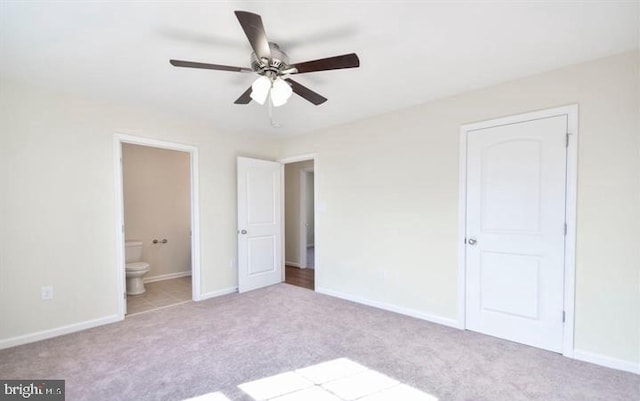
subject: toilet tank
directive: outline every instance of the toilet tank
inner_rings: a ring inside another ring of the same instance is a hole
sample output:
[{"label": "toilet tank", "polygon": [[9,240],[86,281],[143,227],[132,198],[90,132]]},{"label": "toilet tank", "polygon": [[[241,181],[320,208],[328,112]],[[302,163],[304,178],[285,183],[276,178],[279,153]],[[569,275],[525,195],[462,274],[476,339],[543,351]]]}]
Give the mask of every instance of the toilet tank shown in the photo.
[{"label": "toilet tank", "polygon": [[142,248],[143,242],[139,240],[125,240],[125,262],[128,263],[134,262],[138,262],[142,260]]}]

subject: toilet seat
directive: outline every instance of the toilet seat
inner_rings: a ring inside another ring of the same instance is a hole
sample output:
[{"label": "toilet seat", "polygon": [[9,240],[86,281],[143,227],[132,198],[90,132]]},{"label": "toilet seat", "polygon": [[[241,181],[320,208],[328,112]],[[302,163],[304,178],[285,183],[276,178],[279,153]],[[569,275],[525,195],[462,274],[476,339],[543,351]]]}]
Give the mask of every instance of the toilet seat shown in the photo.
[{"label": "toilet seat", "polygon": [[137,271],[144,270],[149,268],[149,263],[143,262],[135,262],[131,263],[127,263],[126,266],[126,270],[132,272]]}]

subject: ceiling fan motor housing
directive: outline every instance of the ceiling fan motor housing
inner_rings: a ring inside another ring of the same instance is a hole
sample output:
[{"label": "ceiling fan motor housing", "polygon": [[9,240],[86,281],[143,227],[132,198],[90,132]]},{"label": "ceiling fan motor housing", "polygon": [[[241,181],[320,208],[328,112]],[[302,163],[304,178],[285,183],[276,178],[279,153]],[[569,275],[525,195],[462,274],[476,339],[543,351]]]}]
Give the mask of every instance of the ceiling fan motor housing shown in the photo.
[{"label": "ceiling fan motor housing", "polygon": [[251,64],[252,70],[261,75],[266,75],[268,70],[276,74],[288,68],[289,59],[286,53],[280,49],[279,45],[269,41],[269,45],[271,53],[271,60],[259,59],[255,53],[255,52],[251,54]]}]

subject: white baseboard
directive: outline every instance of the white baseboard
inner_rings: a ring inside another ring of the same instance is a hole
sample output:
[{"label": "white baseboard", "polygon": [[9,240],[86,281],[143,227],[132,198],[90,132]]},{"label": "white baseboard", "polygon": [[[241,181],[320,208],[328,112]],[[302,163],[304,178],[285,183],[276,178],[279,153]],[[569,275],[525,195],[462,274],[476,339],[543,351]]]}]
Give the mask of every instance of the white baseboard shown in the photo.
[{"label": "white baseboard", "polygon": [[454,328],[459,328],[459,324],[457,320],[429,314],[419,311],[390,304],[380,302],[356,296],[351,295],[336,291],[324,288],[316,288],[316,292],[354,302],[397,313],[420,319]]},{"label": "white baseboard", "polygon": [[573,354],[573,359],[591,363],[610,368],[637,374],[640,374],[640,363],[623,360],[602,355],[578,349],[574,349]]},{"label": "white baseboard", "polygon": [[314,269],[314,266],[310,266],[304,267],[299,263],[291,262],[285,262],[286,267],[287,266],[294,267],[301,269]]},{"label": "white baseboard", "polygon": [[200,295],[198,301],[200,301],[216,297],[230,294],[235,293],[238,291],[237,287],[230,287],[232,288],[228,288],[214,291],[206,293]]},{"label": "white baseboard", "polygon": [[165,280],[178,278],[182,277],[191,276],[191,270],[180,272],[175,273],[171,273],[167,274],[148,277],[143,278],[143,282],[146,283],[155,282]]},{"label": "white baseboard", "polygon": [[72,324],[64,326],[19,336],[13,337],[6,339],[0,340],[0,349],[3,349],[25,344],[43,340],[67,334],[84,330],[103,325],[113,323],[124,319],[118,315],[112,315],[105,317],[96,319]]}]

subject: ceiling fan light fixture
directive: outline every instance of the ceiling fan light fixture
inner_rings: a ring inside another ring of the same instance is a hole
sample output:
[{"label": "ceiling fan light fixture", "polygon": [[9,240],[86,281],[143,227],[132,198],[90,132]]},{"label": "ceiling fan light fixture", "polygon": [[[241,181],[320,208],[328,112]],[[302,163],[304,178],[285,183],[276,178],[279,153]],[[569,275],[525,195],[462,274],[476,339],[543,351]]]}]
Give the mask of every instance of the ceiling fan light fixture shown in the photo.
[{"label": "ceiling fan light fixture", "polygon": [[251,99],[262,105],[264,104],[266,100],[272,85],[271,80],[265,76],[261,76],[253,82],[252,87],[252,91],[250,95]]},{"label": "ceiling fan light fixture", "polygon": [[273,83],[271,91],[271,100],[274,107],[278,107],[285,104],[292,95],[293,91],[290,85],[285,82],[282,78],[278,77]]}]

